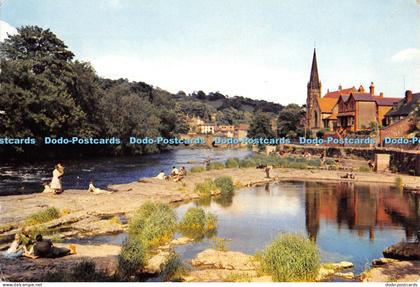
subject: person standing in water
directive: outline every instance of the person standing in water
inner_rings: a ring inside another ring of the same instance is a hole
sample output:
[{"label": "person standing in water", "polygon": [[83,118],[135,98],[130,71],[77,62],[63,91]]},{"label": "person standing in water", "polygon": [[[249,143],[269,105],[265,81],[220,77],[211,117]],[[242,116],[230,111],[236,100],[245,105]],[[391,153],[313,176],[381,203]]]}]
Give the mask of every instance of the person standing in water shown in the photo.
[{"label": "person standing in water", "polygon": [[63,192],[63,190],[61,180],[64,174],[64,168],[59,162],[56,166],[55,164],[55,168],[53,172],[53,177],[50,185],[51,189],[53,189],[55,194],[59,194]]}]

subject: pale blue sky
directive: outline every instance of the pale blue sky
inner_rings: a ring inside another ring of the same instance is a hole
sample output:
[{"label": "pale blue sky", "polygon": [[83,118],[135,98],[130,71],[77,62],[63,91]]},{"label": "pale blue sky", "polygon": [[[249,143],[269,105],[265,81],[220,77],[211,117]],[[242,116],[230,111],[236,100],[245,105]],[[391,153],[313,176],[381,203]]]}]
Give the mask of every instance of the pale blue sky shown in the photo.
[{"label": "pale blue sky", "polygon": [[132,80],[143,81],[173,92],[183,90],[188,93],[199,89],[268,100],[286,104],[291,102],[304,103],[313,47],[316,41],[319,71],[324,91],[336,89],[340,83],[345,87],[363,84],[366,88],[373,80],[378,92],[383,91],[386,96],[403,96],[405,75],[406,88],[420,92],[420,6],[416,0],[249,0],[213,0],[209,1],[191,0],[168,1],[150,0],[2,0],[1,19],[14,27],[25,25],[36,25],[50,29],[62,39],[76,55],[77,59],[90,61],[100,75],[113,78],[126,77]]}]

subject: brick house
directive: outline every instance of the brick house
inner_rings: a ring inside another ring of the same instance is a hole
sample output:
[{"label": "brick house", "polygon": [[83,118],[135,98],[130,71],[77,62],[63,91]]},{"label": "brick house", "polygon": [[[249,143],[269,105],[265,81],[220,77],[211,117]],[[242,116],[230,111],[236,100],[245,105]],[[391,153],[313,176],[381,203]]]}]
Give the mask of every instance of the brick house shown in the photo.
[{"label": "brick house", "polygon": [[385,116],[392,108],[394,104],[400,100],[400,98],[385,98],[383,94],[375,95],[375,87],[373,81],[369,87],[369,91],[367,94],[362,84],[357,90],[354,86],[350,88],[342,89],[341,84],[337,91],[328,91],[322,98],[321,93],[321,84],[318,72],[316,53],[314,48],[310,77],[307,87],[306,116],[306,127],[313,130],[340,131],[356,131],[368,129],[372,122],[382,127],[385,123]]},{"label": "brick house", "polygon": [[399,98],[384,98],[382,93],[378,96],[374,96],[374,88],[372,82],[370,89],[370,93],[355,92],[350,94],[349,96],[341,96],[338,102],[338,112],[337,116],[338,120],[337,124],[340,130],[353,131],[357,131],[369,129],[370,125],[373,123],[382,126],[384,123],[385,114],[392,109],[393,105],[401,99]]}]

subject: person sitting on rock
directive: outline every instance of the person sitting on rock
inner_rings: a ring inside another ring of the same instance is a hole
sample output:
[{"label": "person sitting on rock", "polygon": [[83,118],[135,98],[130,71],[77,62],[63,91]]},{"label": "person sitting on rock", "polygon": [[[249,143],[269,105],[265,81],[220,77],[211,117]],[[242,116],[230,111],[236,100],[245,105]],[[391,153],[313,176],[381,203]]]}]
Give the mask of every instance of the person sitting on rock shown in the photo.
[{"label": "person sitting on rock", "polygon": [[54,189],[51,188],[50,183],[51,182],[46,181],[42,183],[44,184],[43,185],[44,189],[42,193],[53,193],[55,192]]},{"label": "person sitting on rock", "polygon": [[21,236],[20,234],[16,234],[14,240],[11,244],[9,248],[3,253],[4,257],[10,259],[14,259],[22,256],[25,252],[24,246],[22,240],[21,241]]},{"label": "person sitting on rock", "polygon": [[179,173],[178,169],[174,166],[173,167],[171,172],[171,176],[173,177],[178,175]]},{"label": "person sitting on rock", "polygon": [[37,259],[38,257],[45,258],[56,258],[61,257],[72,254],[76,254],[76,247],[73,245],[69,245],[70,249],[66,248],[61,248],[53,246],[53,244],[51,240],[47,239],[47,240],[43,239],[42,235],[38,234],[36,237],[36,242],[34,246],[34,255]]},{"label": "person sitting on rock", "polygon": [[160,171],[160,172],[155,178],[162,180],[166,179],[165,178],[165,174],[163,170]]},{"label": "person sitting on rock", "polygon": [[180,169],[179,174],[181,176],[186,176],[187,175],[187,171],[185,167],[183,165]]}]

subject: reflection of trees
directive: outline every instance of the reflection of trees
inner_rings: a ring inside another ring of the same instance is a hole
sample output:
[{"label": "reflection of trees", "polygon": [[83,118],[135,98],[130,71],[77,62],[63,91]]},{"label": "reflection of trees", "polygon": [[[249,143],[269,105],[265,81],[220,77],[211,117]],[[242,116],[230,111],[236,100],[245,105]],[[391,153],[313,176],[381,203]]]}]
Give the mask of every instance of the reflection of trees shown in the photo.
[{"label": "reflection of trees", "polygon": [[196,200],[195,201],[195,205],[199,207],[200,206],[210,206],[211,202],[211,199],[213,199],[209,196],[205,196],[201,197]]},{"label": "reflection of trees", "polygon": [[215,198],[215,202],[219,204],[219,205],[223,207],[227,207],[231,206],[233,202],[233,198],[234,194],[232,193],[228,193],[230,194],[224,194]]}]

